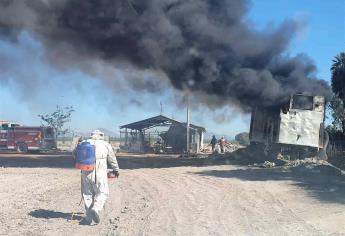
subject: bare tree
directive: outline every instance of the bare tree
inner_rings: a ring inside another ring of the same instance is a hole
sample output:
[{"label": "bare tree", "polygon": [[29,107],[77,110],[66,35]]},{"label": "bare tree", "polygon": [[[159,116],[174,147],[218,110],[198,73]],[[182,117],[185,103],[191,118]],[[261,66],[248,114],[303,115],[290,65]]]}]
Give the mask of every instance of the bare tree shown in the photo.
[{"label": "bare tree", "polygon": [[72,106],[68,106],[63,108],[59,106],[56,106],[56,110],[50,114],[40,115],[38,115],[45,124],[55,129],[56,137],[62,135],[66,134],[68,131],[68,129],[63,127],[66,123],[71,121],[71,116],[73,111],[74,112],[75,111]]}]

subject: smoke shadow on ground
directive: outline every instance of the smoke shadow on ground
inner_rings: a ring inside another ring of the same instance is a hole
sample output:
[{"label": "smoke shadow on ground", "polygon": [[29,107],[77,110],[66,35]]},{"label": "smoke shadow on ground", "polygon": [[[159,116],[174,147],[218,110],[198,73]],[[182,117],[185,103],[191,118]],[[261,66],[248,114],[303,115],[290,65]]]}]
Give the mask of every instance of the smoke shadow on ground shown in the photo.
[{"label": "smoke shadow on ground", "polygon": [[30,168],[74,168],[74,163],[72,155],[69,153],[44,154],[6,154],[0,153],[0,167],[7,167]]},{"label": "smoke shadow on ground", "polygon": [[129,156],[118,156],[117,159],[121,170],[122,169],[132,169],[155,168],[168,168],[188,166],[193,167],[203,166],[224,165],[230,164],[230,160],[212,160],[205,158],[179,158],[175,156],[168,156],[170,155],[152,157],[146,156],[137,156],[131,155]]},{"label": "smoke shadow on ground", "polygon": [[226,153],[223,157],[223,158],[231,160],[236,163],[239,164],[246,165],[256,163],[262,163],[265,161],[271,161],[275,162],[276,165],[282,165],[286,163],[282,161],[277,159],[277,150],[275,149],[270,151],[268,155],[265,155],[264,150],[264,146],[260,145],[249,145],[249,146],[235,150],[235,151],[230,153]]},{"label": "smoke shadow on ground", "polygon": [[71,220],[73,215],[73,220],[82,220],[83,216],[82,218],[83,213],[79,212],[75,213],[67,213],[49,210],[42,209],[38,209],[30,212],[29,215],[35,218],[52,219],[62,219]]},{"label": "smoke shadow on ground", "polygon": [[[212,160],[205,158],[179,158],[178,155],[163,155],[141,154],[122,154],[117,156],[118,164],[119,162],[120,169],[131,169],[154,168],[170,168],[184,166],[197,166],[220,165],[230,164],[230,160]],[[54,154],[3,154],[0,154],[0,167],[35,168],[74,168],[74,163],[72,153]]]},{"label": "smoke shadow on ground", "polygon": [[341,172],[330,166],[324,165],[317,165],[313,166],[303,165],[302,166],[292,167],[275,167],[271,168],[245,167],[241,169],[227,170],[212,170],[196,172],[192,173],[202,176],[211,176],[221,178],[232,178],[247,181],[292,181],[292,185],[305,189],[308,193],[308,195],[320,201],[332,203],[338,203],[345,204],[345,177],[341,175]]}]

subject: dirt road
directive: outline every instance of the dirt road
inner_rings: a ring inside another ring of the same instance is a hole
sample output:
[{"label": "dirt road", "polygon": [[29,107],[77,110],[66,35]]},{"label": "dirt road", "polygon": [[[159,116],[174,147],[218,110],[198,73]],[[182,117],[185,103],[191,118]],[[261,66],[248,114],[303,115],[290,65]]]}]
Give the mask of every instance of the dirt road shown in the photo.
[{"label": "dirt road", "polygon": [[[139,156],[119,157],[120,166],[123,168],[119,179],[110,180],[110,196],[103,215],[101,224],[96,226],[85,226],[77,225],[83,214],[83,207],[78,205],[80,198],[80,177],[78,171],[70,167],[72,162],[70,155],[36,155],[22,156],[11,154],[0,154],[0,235],[209,235],[345,235],[345,178],[332,171],[328,167],[318,166],[314,168],[302,167],[289,168],[277,167],[268,169],[236,165],[234,161],[213,163],[201,160],[182,160],[172,157],[155,157],[147,158]],[[72,213],[74,218],[71,222]]]}]

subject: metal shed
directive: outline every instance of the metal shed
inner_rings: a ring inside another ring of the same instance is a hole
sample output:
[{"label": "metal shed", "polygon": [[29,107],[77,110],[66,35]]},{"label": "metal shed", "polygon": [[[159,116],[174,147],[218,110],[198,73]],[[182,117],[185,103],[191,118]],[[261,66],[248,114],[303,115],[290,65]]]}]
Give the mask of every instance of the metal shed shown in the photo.
[{"label": "metal shed", "polygon": [[[120,134],[122,138],[124,135],[124,143],[122,146],[123,149],[133,152],[163,152],[182,153],[186,151],[187,128],[186,124],[167,117],[162,115],[158,115],[150,118],[135,122],[120,126]],[[203,140],[205,128],[203,127],[190,124],[190,152],[196,153],[203,148]]]}]

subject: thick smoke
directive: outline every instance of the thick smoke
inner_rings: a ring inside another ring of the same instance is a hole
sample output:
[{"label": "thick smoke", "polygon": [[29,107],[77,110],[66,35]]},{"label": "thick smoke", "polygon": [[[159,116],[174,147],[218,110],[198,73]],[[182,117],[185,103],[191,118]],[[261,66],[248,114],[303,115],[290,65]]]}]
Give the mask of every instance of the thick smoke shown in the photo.
[{"label": "thick smoke", "polygon": [[[176,89],[195,91],[197,95],[217,97],[224,101],[229,101],[240,106],[245,111],[255,106],[268,107],[278,105],[293,93],[306,92],[329,96],[329,87],[322,81],[314,78],[315,66],[306,56],[287,57],[285,53],[291,39],[297,32],[299,26],[293,21],[286,21],[279,26],[268,31],[257,31],[245,17],[249,6],[248,2],[243,0],[115,0],[4,0],[0,2],[0,34],[10,39],[15,39],[16,34],[24,30],[35,34],[44,44],[53,61],[68,64],[67,59],[70,54],[79,55],[73,59],[80,62],[85,58],[97,58],[107,63],[111,63],[115,66],[119,64],[130,64],[140,69],[150,70],[165,74]],[[138,84],[154,86],[154,83],[141,83],[138,77]],[[201,100],[207,103],[207,99]]]}]

